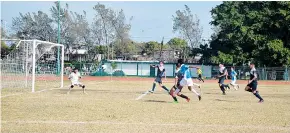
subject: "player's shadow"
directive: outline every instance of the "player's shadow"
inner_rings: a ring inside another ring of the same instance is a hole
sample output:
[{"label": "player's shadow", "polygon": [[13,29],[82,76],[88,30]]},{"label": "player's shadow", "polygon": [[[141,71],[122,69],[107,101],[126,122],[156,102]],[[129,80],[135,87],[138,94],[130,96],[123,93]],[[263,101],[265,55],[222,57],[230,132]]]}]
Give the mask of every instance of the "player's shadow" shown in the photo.
[{"label": "player's shadow", "polygon": [[217,92],[216,93],[207,92],[203,94],[221,94]]},{"label": "player's shadow", "polygon": [[164,103],[170,103],[172,102],[158,100],[146,100],[143,102],[151,102]]},{"label": "player's shadow", "polygon": [[234,101],[221,99],[215,99],[215,101],[219,101],[232,102],[242,102],[240,101]]}]

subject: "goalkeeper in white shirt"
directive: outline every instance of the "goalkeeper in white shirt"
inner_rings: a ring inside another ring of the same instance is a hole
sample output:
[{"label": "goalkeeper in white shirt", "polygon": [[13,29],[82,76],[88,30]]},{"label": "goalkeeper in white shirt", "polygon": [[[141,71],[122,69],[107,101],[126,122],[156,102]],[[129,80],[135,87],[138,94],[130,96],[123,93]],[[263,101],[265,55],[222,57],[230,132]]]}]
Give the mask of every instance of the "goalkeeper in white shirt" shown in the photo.
[{"label": "goalkeeper in white shirt", "polygon": [[85,85],[83,85],[80,81],[79,83],[79,79],[81,79],[82,78],[79,72],[78,73],[78,69],[75,68],[71,74],[68,76],[70,77],[68,77],[71,82],[71,86],[69,87],[69,91],[66,93],[69,94],[73,87],[76,86],[82,87],[84,95],[85,93],[86,95],[85,89]]}]

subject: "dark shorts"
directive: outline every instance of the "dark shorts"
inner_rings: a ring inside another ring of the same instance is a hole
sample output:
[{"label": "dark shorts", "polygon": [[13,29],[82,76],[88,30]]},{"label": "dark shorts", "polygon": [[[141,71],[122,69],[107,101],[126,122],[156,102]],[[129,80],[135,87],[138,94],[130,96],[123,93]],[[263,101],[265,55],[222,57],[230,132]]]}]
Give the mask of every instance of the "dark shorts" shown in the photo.
[{"label": "dark shorts", "polygon": [[162,78],[157,77],[157,79],[156,77],[154,81],[158,83],[162,84]]},{"label": "dark shorts", "polygon": [[202,76],[200,73],[198,76],[201,80]]},{"label": "dark shorts", "polygon": [[221,84],[223,84],[224,83],[225,77],[221,77],[221,79],[220,77],[218,83]]},{"label": "dark shorts", "polygon": [[258,83],[256,82],[252,82],[246,86],[250,87],[252,90],[253,91],[255,91],[257,88]]},{"label": "dark shorts", "polygon": [[182,86],[180,89],[178,85],[177,88],[175,90],[176,93],[181,92],[183,88]]}]

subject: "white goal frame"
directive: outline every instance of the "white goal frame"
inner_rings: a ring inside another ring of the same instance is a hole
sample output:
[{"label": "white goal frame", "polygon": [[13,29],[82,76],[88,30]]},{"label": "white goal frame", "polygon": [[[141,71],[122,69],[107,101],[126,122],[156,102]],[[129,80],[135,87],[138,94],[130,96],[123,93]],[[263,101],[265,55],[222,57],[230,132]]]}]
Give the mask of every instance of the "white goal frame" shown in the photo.
[{"label": "white goal frame", "polygon": [[[40,44],[49,44],[51,45],[50,48],[57,46],[59,49],[59,53],[62,53],[57,57],[61,57],[60,58],[56,60],[61,60],[59,61],[60,69],[60,88],[63,88],[64,84],[63,82],[64,70],[64,45],[50,42],[37,40],[28,40],[10,39],[1,39],[1,41],[19,41],[16,46],[17,49],[21,43],[30,42],[31,43],[32,41],[32,67],[31,84],[31,92],[35,92],[36,73],[36,61],[37,63],[36,54],[36,49],[39,43]],[[25,87],[28,87],[28,83],[29,79],[28,80],[29,75],[28,66],[28,60],[27,62],[28,56],[28,52],[26,52],[25,58],[26,56],[25,67]],[[2,60],[0,65],[2,66],[3,60]],[[1,78],[2,78],[3,74],[1,74]],[[26,45],[28,45],[30,44],[26,43]],[[1,80],[2,82],[2,79],[0,79]],[[28,50],[28,47],[27,48]]]}]

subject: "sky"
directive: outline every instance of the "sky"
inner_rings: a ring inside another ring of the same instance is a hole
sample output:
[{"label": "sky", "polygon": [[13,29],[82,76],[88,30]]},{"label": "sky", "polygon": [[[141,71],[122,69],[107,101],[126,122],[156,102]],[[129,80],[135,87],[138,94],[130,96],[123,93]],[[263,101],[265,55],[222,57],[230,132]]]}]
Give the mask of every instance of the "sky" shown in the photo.
[{"label": "sky", "polygon": [[[173,24],[172,17],[177,10],[181,10],[185,9],[184,5],[188,5],[192,12],[192,13],[197,15],[200,20],[200,24],[203,30],[202,38],[208,40],[213,32],[212,27],[209,23],[212,20],[210,10],[223,2],[216,1],[171,1],[165,2],[143,1],[145,2],[137,1],[102,1],[100,3],[117,11],[123,9],[128,20],[133,15],[133,19],[131,22],[131,26],[130,37],[135,41],[143,42],[152,41],[161,41],[163,36],[166,43],[169,39],[174,37],[178,37],[178,34],[174,34],[172,30]],[[10,29],[13,17],[18,17],[20,13],[36,12],[40,10],[50,15],[50,8],[54,5],[54,1],[13,1],[1,1],[1,19],[4,20],[5,27],[9,27]],[[93,7],[99,2],[95,1],[61,1],[61,5],[64,7],[67,2],[69,5],[69,9],[75,12],[81,13],[86,10],[88,22],[92,24],[95,14]]]}]

